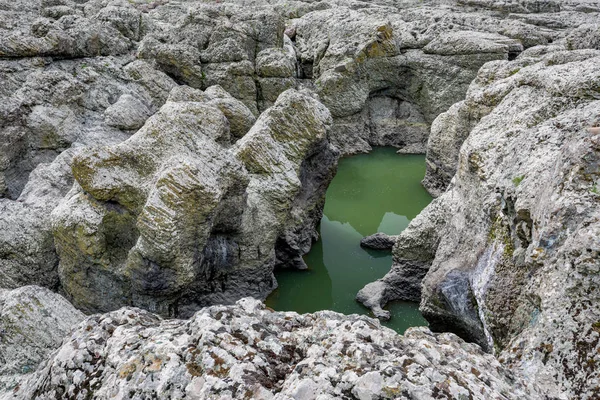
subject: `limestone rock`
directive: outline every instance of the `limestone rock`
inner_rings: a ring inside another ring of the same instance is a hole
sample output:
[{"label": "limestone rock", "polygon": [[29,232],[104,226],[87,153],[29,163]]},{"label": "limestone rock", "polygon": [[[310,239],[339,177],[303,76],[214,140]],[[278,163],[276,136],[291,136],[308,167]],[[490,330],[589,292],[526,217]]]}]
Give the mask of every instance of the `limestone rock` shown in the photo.
[{"label": "limestone rock", "polygon": [[139,129],[144,124],[146,120],[151,114],[150,110],[143,102],[128,94],[124,94],[112,105],[105,110],[105,120],[107,125],[126,130],[132,130]]},{"label": "limestone rock", "polygon": [[70,164],[74,151],[65,151],[50,164],[41,164],[30,174],[29,181],[16,201],[5,199],[0,199],[0,269],[0,288],[16,288],[26,285],[35,284],[55,289],[59,286],[57,266],[58,258],[54,250],[54,243],[49,218],[49,214],[69,189],[73,181],[70,171]]},{"label": "limestone rock", "polygon": [[244,245],[258,249],[259,260],[272,251],[261,243],[277,243],[275,263],[281,266],[293,266],[303,269],[305,265],[301,258],[310,248],[317,236],[316,227],[322,216],[326,190],[336,170],[339,153],[328,143],[327,136],[332,122],[330,113],[325,106],[309,95],[290,89],[279,96],[275,105],[263,113],[249,133],[237,143],[234,152],[251,174],[248,195],[249,212],[245,212],[243,225],[248,242]]},{"label": "limestone rock", "polygon": [[[108,148],[86,149],[74,159],[73,173],[78,183],[61,206],[54,211],[54,230],[57,249],[61,258],[60,269],[61,284],[75,304],[87,310],[110,310],[121,304],[138,304],[153,308],[160,297],[167,298],[180,292],[205,272],[200,269],[197,251],[205,247],[214,225],[223,229],[236,229],[236,217],[243,210],[243,196],[247,180],[244,169],[215,142],[229,143],[228,120],[217,108],[197,102],[167,102],[135,135],[121,144]],[[227,209],[220,211],[222,202],[229,202]],[[88,287],[94,288],[94,294],[88,293]]]},{"label": "limestone rock", "polygon": [[445,35],[441,35],[427,44],[423,49],[425,53],[445,55],[463,55],[470,54],[474,55],[479,54],[493,53],[504,54],[507,58],[513,55],[517,55],[523,51],[523,45],[517,40],[508,38],[502,35],[487,33],[468,31],[454,31]]},{"label": "limestone rock", "polygon": [[10,290],[0,289],[0,397],[20,387],[26,376],[35,371],[40,363],[48,358],[52,352],[60,346],[64,337],[70,333],[71,329],[84,319],[84,315],[62,297],[45,288],[32,286],[25,286],[18,289]]},{"label": "limestone rock", "polygon": [[[332,118],[326,108],[311,96],[291,90],[281,95],[277,103],[260,117],[250,131],[230,149],[230,126],[236,126],[240,134],[251,115],[247,108],[217,87],[202,92],[191,88],[174,88],[166,104],[126,141],[114,146],[81,149],[71,165],[77,182],[64,201],[52,212],[55,243],[60,258],[59,273],[61,286],[75,305],[87,311],[110,310],[130,304],[168,315],[189,315],[206,303],[229,303],[247,293],[264,298],[273,288],[272,269],[276,263],[296,262],[310,248],[321,213],[326,188],[333,175],[338,154],[330,148],[326,137]],[[220,108],[229,113],[229,120]]]},{"label": "limestone rock", "polygon": [[268,48],[257,54],[256,63],[257,73],[263,77],[291,77],[295,74],[296,68],[295,60],[290,59],[283,49],[275,48]]},{"label": "limestone rock", "polygon": [[360,246],[380,250],[391,250],[397,240],[397,236],[391,236],[381,232],[365,237],[360,241]]},{"label": "limestone rock", "polygon": [[[598,307],[589,301],[597,296],[598,283],[596,275],[599,221],[598,196],[598,140],[592,128],[600,119],[598,112],[599,53],[594,50],[567,50],[560,44],[525,53],[514,61],[495,61],[485,65],[469,89],[466,99],[438,118],[440,128],[432,131],[432,161],[441,153],[439,169],[429,169],[427,182],[435,182],[435,191],[447,190],[435,201],[405,230],[407,238],[431,237],[436,239],[399,248],[404,234],[398,239],[392,271],[403,268],[407,261],[421,259],[428,270],[422,282],[421,310],[434,330],[450,330],[479,343],[514,371],[542,385],[542,395],[563,398],[593,398],[598,373],[594,366],[598,348],[596,326]],[[394,284],[382,285],[380,299],[393,291]],[[580,360],[588,360],[583,367]]]},{"label": "limestone rock", "polygon": [[386,320],[390,318],[389,312],[382,309],[386,304],[395,300],[419,302],[421,298],[421,284],[435,256],[435,251],[441,239],[440,231],[444,226],[448,217],[444,203],[441,198],[435,200],[415,218],[411,222],[407,228],[395,237],[392,250],[393,262],[391,270],[382,278],[374,282],[369,283],[357,293],[356,299],[371,310],[377,318]]},{"label": "limestone rock", "polygon": [[204,102],[217,108],[224,114],[228,121],[232,140],[236,140],[245,135],[252,126],[256,120],[250,109],[240,101],[236,99],[219,86],[215,85],[208,88],[203,92],[187,86],[178,86],[169,94],[169,100],[174,102],[183,101],[192,101]]},{"label": "limestone rock", "polygon": [[137,309],[125,308],[108,314],[91,316],[78,327],[44,366],[15,393],[15,398],[27,398],[34,393],[40,399],[79,395],[101,399],[123,396],[143,398],[153,395],[168,398],[240,399],[244,398],[295,399],[338,398],[350,396],[361,399],[392,399],[402,395],[408,398],[432,399],[438,396],[485,398],[501,397],[509,399],[537,398],[536,393],[526,390],[522,381],[514,377],[491,356],[451,334],[434,335],[425,328],[410,329],[403,338],[368,317],[346,316],[331,312],[299,315],[293,312],[281,313],[266,310],[259,301],[244,298],[234,306],[213,306],[199,311],[189,321],[161,319],[149,313]]},{"label": "limestone rock", "polygon": [[[315,226],[321,217],[324,195],[339,155],[365,152],[375,145],[392,145],[404,153],[428,151],[425,186],[439,198],[405,230],[393,248],[394,265],[388,275],[365,289],[362,300],[377,312],[388,300],[420,298],[424,274],[423,309],[436,329],[450,329],[495,351],[510,368],[543,386],[543,396],[593,397],[597,324],[594,307],[596,258],[596,137],[586,128],[597,125],[598,3],[591,0],[555,0],[341,1],[225,0],[217,2],[165,0],[0,0],[0,288],[14,288],[33,283],[63,291],[88,311],[111,310],[122,305],[137,305],[165,315],[191,316],[200,306],[232,302],[244,295],[262,298],[274,288],[273,267],[306,268],[301,258],[316,237]],[[368,371],[368,377],[347,375],[352,382],[342,396],[373,397],[385,389],[387,374]],[[289,396],[310,397],[323,386],[303,377],[290,385]]]}]

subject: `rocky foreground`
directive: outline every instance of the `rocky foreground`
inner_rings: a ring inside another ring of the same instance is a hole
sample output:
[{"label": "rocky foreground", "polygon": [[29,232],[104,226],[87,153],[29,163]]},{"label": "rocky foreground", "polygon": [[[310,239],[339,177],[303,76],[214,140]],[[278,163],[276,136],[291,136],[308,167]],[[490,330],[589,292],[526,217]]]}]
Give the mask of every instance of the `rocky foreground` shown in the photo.
[{"label": "rocky foreground", "polygon": [[[107,314],[91,316],[79,324],[35,374],[21,380],[6,397],[48,399],[63,398],[84,399],[88,398],[179,399],[326,399],[347,398],[370,399],[419,398],[496,398],[517,399],[530,395],[523,383],[517,379],[492,356],[483,352],[477,345],[467,343],[451,333],[435,335],[425,328],[413,328],[403,337],[368,317],[346,316],[328,311],[302,315],[292,312],[282,313],[267,309],[260,301],[247,298],[232,306],[214,306],[203,309],[188,320],[164,320],[151,313],[136,308],[124,308]],[[39,322],[49,318],[24,312],[24,319]],[[30,344],[20,343],[25,350]]]},{"label": "rocky foreground", "polygon": [[[128,0],[0,0],[0,398],[35,399],[146,398],[359,398],[590,399],[599,398],[600,288],[600,5],[594,0],[507,1],[467,0],[428,1]],[[378,145],[392,145],[403,153],[427,153],[426,188],[437,197],[400,235],[366,237],[364,245],[392,249],[395,263],[387,277],[366,286],[357,297],[380,318],[390,318],[383,305],[397,299],[419,301],[432,330],[418,328],[401,337],[368,318],[324,312],[304,315],[272,312],[247,296],[263,300],[276,286],[273,268],[307,268],[302,259],[316,237],[326,191],[340,156],[365,152]]]}]

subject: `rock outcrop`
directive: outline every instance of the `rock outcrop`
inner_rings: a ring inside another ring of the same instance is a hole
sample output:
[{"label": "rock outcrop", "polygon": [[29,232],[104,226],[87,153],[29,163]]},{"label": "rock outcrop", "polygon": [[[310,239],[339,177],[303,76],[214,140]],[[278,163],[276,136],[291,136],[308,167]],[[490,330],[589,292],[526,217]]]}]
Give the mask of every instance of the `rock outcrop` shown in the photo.
[{"label": "rock outcrop", "polygon": [[61,345],[63,338],[67,336],[74,327],[84,319],[84,315],[73,307],[67,300],[45,288],[32,286],[26,286],[18,289],[10,290],[0,289],[0,398],[5,394],[20,388],[26,376],[34,372],[41,363],[48,358],[51,353]]},{"label": "rock outcrop", "polygon": [[397,236],[391,236],[384,233],[378,232],[378,233],[365,237],[360,241],[360,245],[363,247],[379,250],[391,250],[393,247],[397,239]]},{"label": "rock outcrop", "polygon": [[[73,184],[71,165],[73,157],[86,146],[116,144],[128,138],[132,133],[119,120],[138,124],[146,112],[154,112],[164,103],[172,87],[176,85],[171,79],[143,62],[108,57],[51,62],[47,59],[2,60],[4,85],[0,88],[2,98],[0,114],[0,191],[3,196],[0,203],[0,287],[11,288],[32,284],[55,288],[59,285],[57,268],[58,260],[53,241],[50,219],[51,211],[56,208]],[[144,108],[121,107],[117,116],[110,102],[125,104],[144,104]]]},{"label": "rock outcrop", "polygon": [[[81,314],[46,289],[13,289],[34,284],[60,292],[85,312],[112,311],[124,305],[145,308],[163,316],[190,317],[205,305],[230,304],[244,296],[263,298],[275,288],[274,267],[307,268],[301,258],[315,238],[325,195],[339,156],[369,151],[371,146],[391,145],[406,153],[427,151],[426,187],[438,198],[395,239],[391,273],[362,290],[358,298],[385,319],[384,303],[397,299],[418,301],[433,330],[450,330],[494,353],[486,355],[452,335],[414,330],[403,339],[363,318],[326,313],[305,316],[271,313],[248,300],[235,307],[206,308],[189,321],[165,320],[134,308],[90,317],[13,396],[29,398],[130,395],[144,398],[151,389],[168,395],[299,398],[461,397],[597,398],[599,334],[598,286],[598,166],[600,110],[600,8],[594,0],[431,0],[317,1],[243,0],[0,0],[0,319],[29,303],[25,336],[0,336],[2,362],[0,383],[6,391],[47,356]],[[199,349],[198,341],[219,341]]]},{"label": "rock outcrop", "polygon": [[269,310],[256,300],[242,299],[234,306],[214,306],[201,310],[189,320],[163,320],[152,314],[138,309],[126,308],[103,315],[91,316],[80,324],[40,370],[14,393],[14,398],[54,399],[58,397],[106,399],[125,396],[135,398],[250,399],[332,399],[337,398],[382,399],[407,398],[432,399],[441,396],[452,398],[536,398],[535,394],[490,355],[483,353],[478,346],[466,343],[453,334],[433,334],[424,328],[414,328],[402,337],[368,317],[348,316],[326,311],[313,314],[282,313]]},{"label": "rock outcrop", "polygon": [[434,330],[452,331],[477,342],[531,382],[543,382],[546,395],[561,398],[592,398],[597,395],[598,319],[598,283],[600,215],[598,198],[600,138],[592,127],[600,124],[600,51],[591,49],[568,50],[560,42],[548,47],[535,47],[525,51],[514,61],[495,61],[483,66],[464,99],[435,120],[431,135],[427,182],[436,191],[447,190],[427,208],[400,236],[394,249],[394,266],[389,274],[377,283],[379,290],[365,290],[378,308],[411,281],[401,275],[408,264],[422,262],[426,274],[422,282],[421,310]]},{"label": "rock outcrop", "polygon": [[[53,242],[49,216],[72,185],[71,161],[83,147],[117,145],[136,133],[164,105],[170,95],[174,103],[179,95],[217,108],[228,120],[230,137],[217,139],[222,144],[243,138],[261,112],[274,105],[279,95],[289,88],[311,88],[332,114],[333,122],[327,138],[343,155],[368,151],[372,145],[394,145],[404,152],[424,152],[432,120],[462,98],[479,68],[487,61],[514,58],[520,51],[562,41],[570,50],[597,46],[596,7],[582,0],[542,8],[529,0],[518,4],[482,1],[421,4],[383,0],[366,3],[353,1],[285,2],[256,0],[250,8],[236,0],[215,3],[176,0],[136,1],[117,0],[59,1],[17,1],[3,3],[0,19],[0,76],[4,84],[0,89],[0,208],[0,282],[3,287],[37,284],[58,289],[58,257]],[[429,146],[431,178],[430,190],[438,184],[440,194],[453,174],[456,151],[447,153],[444,148],[459,148],[466,128],[445,136],[446,126],[438,118]],[[320,206],[308,217],[294,211],[296,225],[286,233],[281,248],[292,247],[277,253],[278,263],[304,267],[297,255],[303,252]],[[324,171],[317,186],[321,187],[329,178],[332,153],[322,160],[313,157],[303,165],[314,176]],[[24,191],[29,180],[52,179],[50,191]]]},{"label": "rock outcrop", "polygon": [[[109,311],[124,305],[135,305],[166,315],[186,315],[191,307],[214,303],[229,303],[245,295],[266,296],[274,286],[272,271],[276,261],[276,248],[298,258],[309,249],[321,213],[324,194],[337,162],[337,153],[331,150],[326,139],[331,117],[325,107],[309,96],[291,90],[282,94],[274,106],[262,114],[250,131],[232,147],[228,119],[210,93],[175,88],[162,108],[147,120],[141,129],[127,140],[115,146],[83,149],[75,158],[72,167],[76,183],[64,202],[53,211],[54,236],[60,261],[59,274],[61,285],[75,305],[87,311]],[[230,120],[237,121],[249,112],[236,113],[235,108],[229,107]],[[310,165],[314,159],[319,162],[319,170]]]}]

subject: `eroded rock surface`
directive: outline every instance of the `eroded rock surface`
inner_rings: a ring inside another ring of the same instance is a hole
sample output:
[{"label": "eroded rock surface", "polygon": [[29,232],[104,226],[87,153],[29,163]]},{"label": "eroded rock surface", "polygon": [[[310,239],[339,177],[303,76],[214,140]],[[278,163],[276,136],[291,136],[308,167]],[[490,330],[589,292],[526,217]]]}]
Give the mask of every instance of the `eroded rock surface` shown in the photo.
[{"label": "eroded rock surface", "polygon": [[84,319],[84,314],[77,310],[63,297],[45,288],[33,286],[27,286],[12,290],[0,289],[0,397],[5,393],[18,389],[27,375],[35,371],[40,363],[48,358],[51,353],[61,345],[63,338],[69,334],[71,329]]},{"label": "eroded rock surface", "polygon": [[[337,162],[337,153],[330,149],[326,136],[332,121],[328,110],[310,96],[291,90],[282,94],[274,106],[262,114],[249,132],[231,148],[230,123],[210,94],[176,88],[165,105],[147,121],[141,129],[127,140],[115,146],[83,149],[75,158],[72,166],[76,184],[64,201],[53,213],[54,238],[60,259],[59,274],[62,287],[77,306],[88,311],[108,311],[130,303],[168,316],[189,312],[189,307],[215,303],[229,303],[244,295],[266,296],[273,287],[272,271],[276,261],[276,245],[297,258],[309,250],[314,235],[314,227],[320,218],[325,191]],[[309,166],[313,159],[320,161],[318,170]],[[307,224],[308,217],[316,220]]]},{"label": "eroded rock surface", "polygon": [[106,399],[116,397],[145,398],[156,395],[161,398],[236,399],[332,399],[337,398],[382,399],[407,398],[432,399],[440,396],[484,398],[535,398],[535,392],[529,391],[490,355],[483,353],[478,346],[466,343],[453,334],[433,334],[424,328],[414,328],[402,337],[369,317],[346,316],[332,312],[299,315],[293,312],[282,313],[269,310],[256,300],[242,299],[234,306],[215,306],[203,309],[188,320],[162,320],[154,315],[138,309],[126,308],[103,315],[95,315],[82,322],[46,364],[15,393],[15,398],[52,399],[62,397]]},{"label": "eroded rock surface", "polygon": [[[0,75],[4,84],[0,88],[0,208],[0,281],[5,288],[35,283],[54,288],[58,287],[58,259],[52,240],[49,215],[68,191],[73,178],[68,168],[79,147],[120,144],[136,132],[165,104],[170,93],[173,101],[182,93],[221,110],[229,124],[229,139],[219,138],[221,144],[239,139],[250,129],[259,113],[274,104],[281,93],[290,88],[312,88],[334,118],[327,138],[343,155],[368,151],[372,145],[394,145],[404,152],[424,152],[432,120],[462,98],[479,68],[487,61],[514,58],[520,51],[551,43],[574,50],[597,46],[597,7],[590,1],[555,2],[543,7],[534,2],[472,2],[418,3],[381,0],[367,3],[352,1],[293,2],[255,1],[250,8],[236,0],[214,2],[168,0],[144,1],[114,0],[62,1],[21,0],[2,3],[0,18]],[[441,192],[453,174],[456,155],[466,129],[455,127],[456,133],[445,135],[447,125],[436,122],[429,148],[429,163],[440,171],[427,187]],[[26,199],[24,190],[29,180],[52,175],[59,188]],[[294,253],[303,253],[308,235],[284,241],[292,247],[276,256],[281,262],[304,267]],[[316,171],[331,163],[332,155],[305,162],[304,169]],[[318,206],[304,225],[318,220]],[[296,211],[296,220],[301,222],[303,211]],[[327,182],[327,171],[320,182]]]},{"label": "eroded rock surface", "polygon": [[[209,353],[202,371],[188,371],[179,355],[194,358],[198,353],[177,348],[171,360],[130,364],[110,348],[102,355],[108,363],[65,367],[65,357],[88,352],[76,342],[95,334],[127,338],[133,361],[142,356],[134,346],[171,346],[187,327],[199,322],[164,321],[145,312],[128,310],[91,318],[89,332],[83,328],[47,364],[66,369],[51,380],[47,368],[28,389],[42,396],[82,397],[98,386],[103,397],[136,382],[119,380],[150,369],[174,383],[160,388],[169,394],[187,390],[235,396],[255,395],[309,398],[314,394],[366,398],[410,396],[536,397],[597,398],[598,298],[598,137],[598,117],[599,7],[595,0],[340,1],[46,0],[0,1],[0,289],[36,284],[62,292],[84,311],[108,311],[131,304],[165,315],[189,317],[202,306],[232,302],[243,296],[263,297],[274,289],[273,267],[306,268],[301,258],[315,238],[326,188],[334,174],[338,156],[364,152],[376,145],[391,145],[406,153],[427,151],[428,172],[423,184],[438,197],[395,241],[391,273],[361,291],[360,299],[382,317],[387,300],[422,300],[422,309],[435,330],[451,330],[495,353],[504,367],[453,336],[414,331],[403,339],[371,327],[383,342],[401,344],[368,348],[369,370],[358,366],[365,355],[354,351],[343,367],[331,358],[339,354],[312,340],[347,340],[350,346],[362,346],[364,324],[366,320],[332,314],[267,320],[283,334],[300,331],[293,344],[316,354],[307,368],[289,373],[296,355],[246,342],[265,364],[237,386],[208,371],[220,363]],[[242,318],[257,319],[246,330],[270,343],[265,311],[248,311]],[[241,346],[231,326],[212,331],[210,322],[206,335],[223,335]],[[86,368],[110,368],[111,362],[120,369],[99,371],[108,381],[93,381]],[[47,347],[57,346],[59,333],[48,333]],[[402,353],[412,361],[389,367]],[[113,342],[89,342],[98,351]],[[134,336],[146,323],[149,337]],[[325,358],[334,366],[329,369],[313,360]],[[142,399],[147,389],[134,388]],[[170,339],[159,344],[161,331]],[[37,353],[33,365],[47,354]],[[185,388],[176,379],[187,379]]]},{"label": "eroded rock surface", "polygon": [[[389,274],[367,291],[376,307],[397,296],[395,292],[411,281],[401,274],[410,263],[424,261],[421,310],[434,330],[450,330],[477,342],[531,382],[543,383],[545,394],[562,398],[593,398],[597,396],[598,318],[598,284],[600,212],[598,195],[600,140],[594,127],[600,124],[600,51],[591,49],[567,50],[563,42],[547,47],[535,47],[525,51],[514,61],[496,61],[484,65],[471,85],[465,100],[452,107],[434,122],[430,140],[429,167],[439,159],[441,168],[430,168],[425,182],[436,190],[447,189],[400,236],[394,249],[394,266]],[[449,182],[452,170],[457,172]]]},{"label": "eroded rock surface", "polygon": [[360,241],[360,246],[380,250],[391,250],[396,242],[397,237],[393,235],[388,235],[384,233],[378,232],[378,233],[365,237]]}]

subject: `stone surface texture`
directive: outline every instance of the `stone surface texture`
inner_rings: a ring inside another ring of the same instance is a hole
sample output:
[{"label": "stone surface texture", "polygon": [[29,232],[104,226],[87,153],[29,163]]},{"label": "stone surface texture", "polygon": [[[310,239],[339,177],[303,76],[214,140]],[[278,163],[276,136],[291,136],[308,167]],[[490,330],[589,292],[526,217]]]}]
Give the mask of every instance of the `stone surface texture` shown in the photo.
[{"label": "stone surface texture", "polygon": [[[54,239],[60,260],[58,272],[62,288],[77,307],[90,312],[112,310],[124,305],[134,305],[165,315],[189,315],[204,304],[229,303],[246,294],[264,298],[273,288],[272,269],[284,253],[291,259],[297,259],[308,250],[316,233],[314,229],[321,217],[325,191],[337,163],[337,154],[325,140],[332,120],[329,111],[314,98],[291,89],[282,94],[274,105],[262,114],[244,137],[231,147],[230,123],[210,94],[223,92],[220,88],[204,92],[175,88],[162,107],[132,136],[120,144],[107,147],[87,147],[73,159],[72,168],[76,183],[63,202],[52,213]],[[247,114],[228,107],[231,120]],[[239,109],[249,111],[240,102]],[[236,104],[236,100],[229,98],[229,104]]]},{"label": "stone surface texture", "polygon": [[45,288],[33,286],[26,286],[13,290],[0,289],[0,396],[20,386],[26,376],[35,371],[39,364],[48,358],[52,352],[60,346],[63,340],[70,332],[72,328],[83,320],[85,316],[61,296]]},{"label": "stone surface texture", "polygon": [[492,356],[484,353],[477,345],[466,343],[453,334],[433,334],[425,328],[412,328],[403,337],[368,317],[343,315],[328,311],[302,315],[292,312],[273,312],[254,299],[243,299],[233,306],[213,306],[198,312],[189,320],[163,320],[140,309],[124,308],[107,314],[91,316],[81,323],[41,368],[8,398],[54,399],[59,398],[83,399],[92,396],[97,399],[124,398],[142,399],[155,397],[167,399],[301,399],[305,400],[351,398],[357,399],[438,398],[535,398],[533,394]]},{"label": "stone surface texture", "polygon": [[[421,310],[433,330],[452,331],[480,345],[529,381],[543,384],[543,394],[550,397],[591,399],[598,397],[599,311],[597,301],[599,294],[600,208],[598,186],[600,182],[600,137],[596,128],[600,123],[600,51],[596,49],[578,49],[571,36],[564,41],[526,50],[513,61],[495,61],[483,65],[465,98],[435,120],[429,142],[427,186],[441,195],[413,221],[399,237],[393,251],[395,264],[387,276],[363,289],[364,302],[378,311],[388,300],[409,295],[416,275],[404,273],[416,264],[422,268]],[[584,37],[579,37],[580,43],[595,43]]]},{"label": "stone surface texture", "polygon": [[[361,398],[532,398],[591,399],[600,397],[598,371],[600,340],[599,280],[600,196],[600,6],[596,0],[304,0],[0,0],[0,393],[6,398],[149,398],[151,392],[174,398]],[[400,153],[427,153],[427,172],[423,184],[437,198],[393,241],[393,267],[385,277],[366,286],[356,297],[382,318],[390,317],[383,307],[390,300],[419,301],[432,330],[458,334],[433,334],[421,328],[400,337],[369,319],[326,312],[302,316],[269,312],[250,299],[226,308],[244,296],[262,299],[275,288],[274,267],[307,269],[302,258],[317,236],[327,186],[335,174],[338,158],[383,145],[395,146]],[[80,310],[95,314],[67,335],[83,316],[55,291]]]}]

